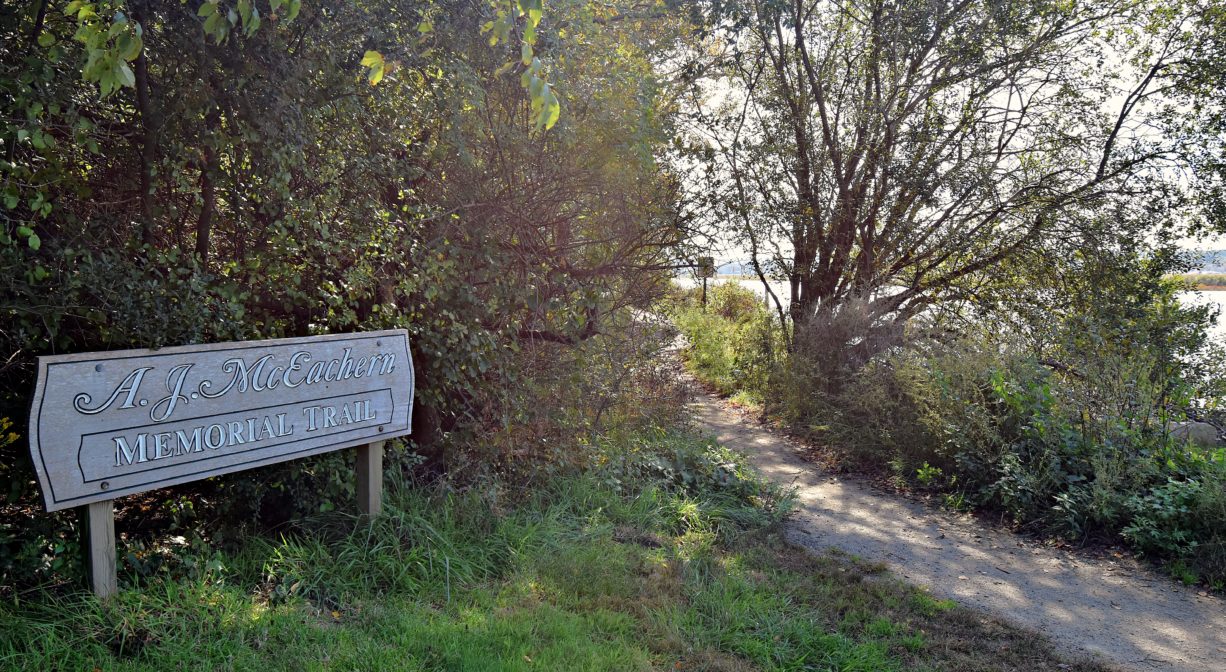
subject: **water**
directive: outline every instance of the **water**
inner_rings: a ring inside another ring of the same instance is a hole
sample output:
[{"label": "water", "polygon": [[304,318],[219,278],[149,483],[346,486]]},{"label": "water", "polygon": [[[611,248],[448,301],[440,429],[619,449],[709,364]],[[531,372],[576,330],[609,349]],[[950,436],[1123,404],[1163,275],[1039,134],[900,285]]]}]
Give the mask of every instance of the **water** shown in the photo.
[{"label": "water", "polygon": [[[1226,343],[1226,291],[1190,291],[1179,294],[1179,299],[1187,305],[1209,305],[1217,307],[1220,312],[1219,322],[1210,329],[1210,339],[1217,342]],[[761,282],[755,278],[719,277],[708,280],[708,288],[727,282],[736,282],[753,292],[759,297],[765,299],[765,292]],[[771,281],[771,287],[786,309],[789,302],[789,288],[787,282]],[[674,283],[686,288],[700,286],[702,280],[693,278],[675,278]]]},{"label": "water", "polygon": [[[762,284],[758,279],[732,276],[725,276],[708,279],[708,292],[716,285],[734,282],[751,291],[757,296],[765,301],[766,294]],[[789,304],[790,289],[787,282],[779,281],[771,281],[771,288],[786,310]],[[700,287],[703,280],[687,277],[674,278],[674,283],[683,288]],[[774,310],[773,301],[770,306]]]},{"label": "water", "polygon": [[1180,301],[1186,305],[1210,305],[1219,309],[1219,322],[1210,329],[1210,340],[1221,343],[1226,342],[1226,291],[1190,291],[1181,293],[1179,297]]}]

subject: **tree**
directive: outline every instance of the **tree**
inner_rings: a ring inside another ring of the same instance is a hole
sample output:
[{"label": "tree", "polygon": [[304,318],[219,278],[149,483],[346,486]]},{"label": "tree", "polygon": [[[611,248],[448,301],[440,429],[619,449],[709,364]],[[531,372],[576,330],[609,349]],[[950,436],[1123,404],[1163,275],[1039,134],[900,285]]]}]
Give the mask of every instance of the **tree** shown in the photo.
[{"label": "tree", "polygon": [[1179,167],[1185,146],[1154,131],[1188,50],[1198,40],[1197,23],[1206,10],[1194,4],[1161,5],[1139,2],[1014,2],[875,0],[840,2],[797,0],[788,2],[735,2],[713,7],[706,17],[721,55],[705,85],[693,86],[697,144],[704,170],[719,185],[708,202],[747,249],[759,278],[775,277],[788,281],[787,305],[771,292],[778,310],[803,341],[806,331],[854,313],[864,328],[852,329],[847,342],[819,344],[843,352],[843,360],[862,361],[897,340],[910,320],[958,290],[960,286],[1048,236],[1064,233],[1067,213],[1094,209],[1114,200],[1142,198],[1170,185],[1169,172]]},{"label": "tree", "polygon": [[[29,365],[28,353],[286,334],[409,323],[426,363],[438,362],[444,405],[460,405],[513,347],[528,339],[573,345],[600,332],[601,317],[650,296],[675,233],[671,196],[676,184],[653,160],[669,120],[650,62],[676,32],[667,17],[632,17],[619,4],[557,3],[543,16],[539,0],[472,2],[173,2],[109,0],[52,7],[39,0],[4,18],[0,87],[12,94],[3,101],[3,220],[6,308],[18,317],[4,336],[20,367]],[[546,71],[572,75],[560,90],[544,90]]]},{"label": "tree", "polygon": [[[534,399],[535,381],[583,377],[576,366],[588,342],[616,339],[633,306],[644,307],[665,283],[669,245],[677,239],[673,198],[678,182],[655,159],[668,137],[673,110],[653,68],[681,25],[666,15],[636,16],[637,2],[553,1],[542,15],[540,0],[358,0],[106,0],[60,4],[36,0],[0,8],[0,310],[0,418],[25,415],[36,355],[400,327],[409,329],[419,383],[413,442],[434,455],[463,438],[556,415],[596,413],[577,397],[565,409]],[[227,478],[231,520],[243,519],[266,498],[282,497],[276,515],[314,508],[346,486],[332,456]],[[23,506],[34,501],[32,472],[21,441],[0,445],[0,491]],[[51,517],[0,545],[0,568],[28,541],[34,558],[71,522]],[[492,442],[476,442],[487,465],[501,459]]]}]

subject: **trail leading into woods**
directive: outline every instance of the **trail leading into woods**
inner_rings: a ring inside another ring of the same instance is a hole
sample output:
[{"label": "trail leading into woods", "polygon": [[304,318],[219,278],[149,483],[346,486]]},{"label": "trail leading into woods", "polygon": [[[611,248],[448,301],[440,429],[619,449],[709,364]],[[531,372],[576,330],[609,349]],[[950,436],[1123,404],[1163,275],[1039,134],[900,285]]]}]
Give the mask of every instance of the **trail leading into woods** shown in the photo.
[{"label": "trail leading into woods", "polygon": [[893,571],[913,582],[929,586],[935,595],[986,611],[1018,625],[1043,632],[1069,652],[1091,652],[1124,669],[1226,672],[1226,600],[1183,587],[1152,572],[1042,547],[1009,532],[988,527],[970,518],[931,510],[919,504],[826,473],[802,459],[789,439],[746,420],[711,396],[700,395],[693,407],[699,421],[727,447],[743,452],[766,477],[797,488],[798,510],[787,525],[787,536],[793,542],[817,551],[835,547],[869,560],[886,562]]}]

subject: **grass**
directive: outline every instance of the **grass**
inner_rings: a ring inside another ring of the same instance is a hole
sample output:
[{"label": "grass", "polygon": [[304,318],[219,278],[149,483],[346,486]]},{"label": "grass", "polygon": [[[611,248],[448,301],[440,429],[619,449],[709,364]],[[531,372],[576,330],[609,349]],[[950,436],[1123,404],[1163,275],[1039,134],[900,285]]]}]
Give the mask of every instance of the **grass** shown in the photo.
[{"label": "grass", "polygon": [[1189,273],[1176,275],[1176,278],[1193,286],[1198,289],[1207,290],[1226,290],[1226,274],[1218,273]]},{"label": "grass", "polygon": [[594,468],[585,474],[556,477],[547,490],[517,496],[503,484],[490,483],[458,493],[442,485],[392,488],[386,513],[372,522],[333,514],[305,522],[279,539],[251,538],[236,554],[169,558],[153,576],[137,576],[128,564],[122,577],[128,588],[104,605],[82,593],[31,595],[0,605],[0,668],[8,670],[86,669],[117,670],[219,669],[300,670],[980,670],[1099,669],[1079,662],[1065,668],[1044,640],[963,610],[889,577],[880,567],[842,556],[815,557],[782,541],[777,532],[788,498],[757,480],[728,453],[692,436],[661,434],[626,437],[597,451]]},{"label": "grass", "polygon": [[776,326],[774,314],[767,310],[752,292],[732,283],[715,286],[708,306],[704,308],[695,303],[692,296],[684,298],[669,309],[675,324],[689,344],[680,354],[687,367],[723,396],[732,396],[737,403],[751,407],[761,407],[768,379],[776,358],[782,355],[781,334]]}]

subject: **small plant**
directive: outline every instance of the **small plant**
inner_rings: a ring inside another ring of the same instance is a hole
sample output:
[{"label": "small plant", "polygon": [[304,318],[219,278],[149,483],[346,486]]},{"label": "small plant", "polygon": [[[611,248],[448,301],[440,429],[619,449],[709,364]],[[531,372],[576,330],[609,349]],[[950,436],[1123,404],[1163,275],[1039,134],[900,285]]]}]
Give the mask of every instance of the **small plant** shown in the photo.
[{"label": "small plant", "polygon": [[1055,503],[1052,507],[1052,528],[1054,532],[1072,540],[1080,538],[1085,534],[1086,520],[1085,512],[1088,506],[1088,492],[1085,488],[1074,485],[1069,490],[1058,493],[1053,496]]},{"label": "small plant", "polygon": [[944,499],[943,504],[946,509],[962,513],[969,512],[972,508],[964,493],[959,492],[947,494]]},{"label": "small plant", "polygon": [[940,486],[943,480],[944,473],[942,469],[931,465],[926,461],[916,470],[916,477],[920,484],[929,488]]},{"label": "small plant", "polygon": [[1201,493],[1201,484],[1194,480],[1182,481],[1170,477],[1166,484],[1153,488],[1148,494],[1131,496],[1125,504],[1132,513],[1132,522],[1122,530],[1122,535],[1143,552],[1153,552],[1178,558],[1192,554],[1198,545],[1191,516],[1192,508]]},{"label": "small plant", "polygon": [[1168,570],[1170,576],[1187,586],[1192,586],[1200,583],[1200,576],[1193,570],[1182,560],[1176,560],[1169,565]]}]

